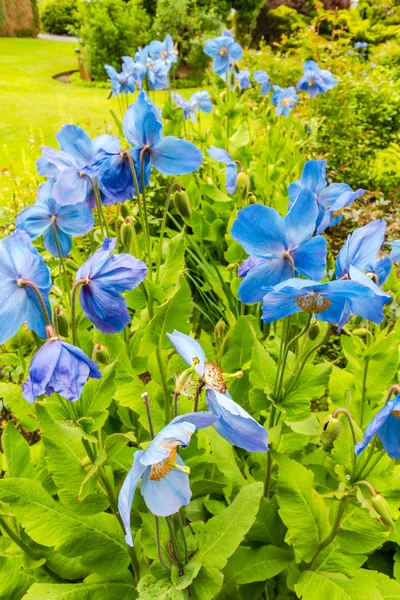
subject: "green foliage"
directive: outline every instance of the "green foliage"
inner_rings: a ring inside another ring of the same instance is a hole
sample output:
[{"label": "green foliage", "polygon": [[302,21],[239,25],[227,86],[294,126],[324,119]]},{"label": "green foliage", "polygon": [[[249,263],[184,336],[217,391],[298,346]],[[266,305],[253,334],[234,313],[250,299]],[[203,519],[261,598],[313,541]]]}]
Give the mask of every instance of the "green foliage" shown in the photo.
[{"label": "green foliage", "polygon": [[42,26],[45,32],[57,35],[67,35],[76,30],[78,26],[77,0],[47,0],[40,5],[40,15]]}]

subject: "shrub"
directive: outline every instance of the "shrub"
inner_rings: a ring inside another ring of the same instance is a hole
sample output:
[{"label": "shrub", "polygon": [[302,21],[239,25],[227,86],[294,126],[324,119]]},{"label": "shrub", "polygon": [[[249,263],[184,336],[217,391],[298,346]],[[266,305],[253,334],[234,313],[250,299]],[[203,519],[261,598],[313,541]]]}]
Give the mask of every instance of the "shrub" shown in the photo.
[{"label": "shrub", "polygon": [[77,5],[77,0],[49,0],[44,3],[41,6],[40,12],[41,22],[43,30],[51,34],[60,35],[66,35],[71,34],[78,24]]},{"label": "shrub", "polygon": [[104,69],[104,64],[112,64],[116,69],[121,69],[121,56],[134,54],[139,46],[145,45],[151,40],[150,27],[150,18],[144,9],[141,0],[131,0],[128,4],[121,0],[93,0],[89,2],[82,0],[78,4],[80,23],[79,35],[83,44],[90,74],[94,79],[105,80],[107,76]]}]

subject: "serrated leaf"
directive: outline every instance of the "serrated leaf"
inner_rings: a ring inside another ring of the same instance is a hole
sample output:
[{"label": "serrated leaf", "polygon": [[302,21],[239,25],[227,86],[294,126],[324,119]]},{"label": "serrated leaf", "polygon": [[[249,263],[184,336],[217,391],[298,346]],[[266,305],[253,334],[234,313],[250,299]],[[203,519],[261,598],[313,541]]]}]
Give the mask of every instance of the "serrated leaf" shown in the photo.
[{"label": "serrated leaf", "polygon": [[21,387],[11,383],[0,382],[0,398],[3,398],[6,403],[24,428],[28,431],[35,431],[37,428],[37,423],[34,414],[34,409],[30,403],[22,397]]},{"label": "serrated leaf", "polygon": [[168,252],[164,263],[160,269],[160,276],[159,285],[166,291],[175,286],[185,267],[184,255],[185,249],[185,233],[182,231],[171,239],[169,241]]},{"label": "serrated leaf", "polygon": [[233,330],[232,336],[229,340],[228,347],[222,358],[222,368],[227,372],[233,372],[239,369],[245,368],[250,363],[254,341],[254,337],[253,332],[257,330],[258,326],[258,320],[252,315],[248,315],[246,316],[240,316],[237,321]]},{"label": "serrated leaf", "polygon": [[376,582],[372,576],[366,571],[360,570],[354,579],[348,579],[339,573],[306,571],[301,576],[298,582],[295,586],[295,590],[299,598],[305,600],[383,600]]},{"label": "serrated leaf", "polygon": [[202,567],[190,587],[191,600],[214,600],[221,589],[223,582],[223,575],[216,567]]},{"label": "serrated leaf", "polygon": [[188,594],[187,590],[177,590],[176,588],[169,578],[165,579],[155,580],[152,575],[145,575],[140,581],[137,589],[139,593],[138,600],[188,600]]},{"label": "serrated leaf", "polygon": [[12,422],[10,420],[5,428],[1,439],[6,461],[6,465],[7,477],[21,477],[32,478],[36,477],[36,472],[30,460],[30,453],[29,446],[26,440],[18,431]]},{"label": "serrated leaf", "polygon": [[183,568],[183,572],[181,574],[179,568],[175,564],[172,568],[171,578],[174,585],[177,590],[181,590],[185,589],[192,583],[194,579],[198,574],[201,568],[201,563],[197,562],[190,562]]},{"label": "serrated leaf", "polygon": [[224,570],[224,581],[223,588],[228,587],[234,582],[239,585],[251,583],[258,581],[263,581],[274,577],[284,570],[289,563],[293,560],[293,552],[289,549],[284,549],[273,546],[265,546],[256,549],[240,546],[229,560]]},{"label": "serrated leaf", "polygon": [[329,379],[331,371],[331,364],[306,365],[297,381],[295,381],[296,375],[290,376],[285,382],[284,386],[285,390],[280,407],[285,410],[287,415],[291,417],[299,416],[309,411],[309,405],[312,400],[318,399],[322,396],[329,384]]}]

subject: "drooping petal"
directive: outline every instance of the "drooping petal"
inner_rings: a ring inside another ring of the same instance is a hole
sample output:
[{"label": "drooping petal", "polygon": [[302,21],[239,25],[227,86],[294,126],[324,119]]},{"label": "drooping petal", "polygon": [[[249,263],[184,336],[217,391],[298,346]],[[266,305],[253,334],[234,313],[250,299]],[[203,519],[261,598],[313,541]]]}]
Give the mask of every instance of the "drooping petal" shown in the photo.
[{"label": "drooping petal", "polygon": [[80,295],[80,301],[83,313],[95,326],[98,329],[104,333],[116,333],[122,331],[131,319],[127,307],[126,300],[116,292],[108,290],[96,281],[91,281],[90,284],[81,286]]},{"label": "drooping petal", "polygon": [[29,368],[29,375],[22,387],[24,398],[30,402],[33,403],[37,397],[46,393],[47,387],[52,377],[58,361],[62,348],[60,340],[48,340],[37,352],[33,358]]},{"label": "drooping petal", "polygon": [[[37,165],[39,174],[49,177],[55,177],[58,175],[58,171],[62,171],[66,168],[71,167],[80,168],[73,157],[65,152],[46,146],[42,146],[41,148],[43,155],[41,162],[38,161]],[[50,174],[50,169],[49,165],[53,165],[53,168]]]},{"label": "drooping petal", "polygon": [[92,186],[89,179],[78,171],[75,167],[68,167],[59,173],[59,174],[53,188],[53,197],[57,202],[63,206],[70,205],[74,205],[81,202],[84,202],[89,195]]},{"label": "drooping petal", "polygon": [[78,269],[76,276],[76,280],[89,278],[90,279],[94,278],[101,270],[109,259],[110,255],[114,250],[116,245],[116,238],[106,238],[100,248],[96,250],[92,256]]},{"label": "drooping petal", "polygon": [[350,298],[350,303],[353,314],[360,316],[367,320],[370,320],[376,323],[381,323],[384,317],[383,309],[386,304],[392,301],[392,297],[381,290],[369,277],[359,270],[352,266],[351,266],[349,270],[350,277],[353,282],[357,282],[366,287],[365,292],[361,297]]},{"label": "drooping petal", "polygon": [[206,401],[210,410],[216,414],[219,418],[214,424],[215,428],[222,437],[235,446],[242,448],[250,452],[264,452],[268,450],[268,436],[267,431],[240,406],[231,399],[228,394],[223,394],[210,388],[206,388]]},{"label": "drooping petal", "polygon": [[353,266],[363,271],[369,263],[374,261],[383,243],[386,229],[386,221],[382,218],[369,223],[365,226],[357,229],[349,236],[339,253],[336,260],[336,277],[339,278],[349,273],[350,266]]},{"label": "drooping petal", "polygon": [[5,343],[15,335],[22,325],[26,317],[27,307],[28,302],[25,291],[17,286],[12,280],[2,280],[0,283],[0,344]]},{"label": "drooping petal", "polygon": [[319,281],[325,277],[326,271],[327,244],[326,240],[323,236],[317,236],[308,240],[295,249],[290,252],[293,259],[296,273],[298,273],[313,280]]},{"label": "drooping petal", "polygon": [[209,39],[211,40],[207,40],[205,44],[204,49],[205,54],[213,58],[217,55],[219,47],[219,45],[216,39]]},{"label": "drooping petal", "polygon": [[388,243],[392,248],[390,255],[392,262],[396,262],[400,261],[400,240],[389,241]]},{"label": "drooping petal", "polygon": [[[49,227],[45,233],[43,239],[43,243],[46,250],[56,257],[59,258],[58,248],[53,229],[52,227]],[[62,257],[66,257],[69,253],[71,249],[72,245],[72,241],[71,236],[63,232],[57,228],[57,236],[60,247]]]},{"label": "drooping petal", "polygon": [[68,124],[63,126],[56,136],[62,151],[72,156],[76,161],[79,167],[84,166],[94,155],[92,141],[86,132],[80,127],[72,124]]},{"label": "drooping petal", "polygon": [[24,230],[29,235],[31,239],[35,239],[41,235],[47,228],[51,226],[51,215],[50,215],[47,207],[39,204],[35,204],[23,209],[18,215],[16,221],[16,226],[17,230]]},{"label": "drooping petal", "polygon": [[127,253],[111,255],[103,265],[100,271],[92,276],[92,280],[100,284],[106,291],[111,289],[116,292],[121,293],[127,290],[131,290],[141,283],[145,277],[148,269],[144,262]]},{"label": "drooping petal", "polygon": [[[389,456],[394,459],[400,459],[400,448],[399,444],[400,434],[400,419],[391,412],[380,428],[378,430],[377,434],[382,443],[383,446]],[[392,411],[398,411],[400,407],[400,399],[398,395],[394,400]]]},{"label": "drooping petal", "polygon": [[300,193],[284,219],[287,235],[289,250],[310,239],[315,230],[318,213],[318,206],[316,200],[311,191],[307,189],[303,189]]},{"label": "drooping petal", "polygon": [[241,46],[236,42],[234,42],[230,45],[229,50],[229,56],[232,61],[236,61],[240,59],[241,58],[243,54],[243,50]]},{"label": "drooping petal", "polygon": [[252,204],[240,210],[234,223],[231,230],[232,237],[242,245],[246,252],[252,255],[273,258],[278,258],[282,256],[282,252],[286,250],[287,246],[287,241],[286,232],[283,219],[275,209],[257,204]]},{"label": "drooping petal", "polygon": [[[364,436],[363,440],[355,445],[355,452],[357,456],[363,451],[373,438],[375,434],[379,434],[381,429],[390,418],[392,410],[399,410],[400,397],[397,396],[389,401],[375,416],[364,431]],[[399,450],[398,437],[396,440],[397,454]],[[393,433],[398,433],[397,427]],[[388,447],[392,450],[390,443]],[[390,439],[388,435],[386,439]],[[397,458],[397,456],[393,456],[393,458]],[[396,417],[392,418],[396,420]],[[386,435],[388,432],[386,429]],[[384,433],[384,439],[386,437]],[[387,451],[390,456],[388,449]]]},{"label": "drooping petal", "polygon": [[271,290],[267,291],[263,299],[263,307],[262,320],[266,322],[272,322],[301,311],[300,307],[296,304],[296,300],[299,296],[307,294],[307,290],[302,288],[308,288],[312,291],[312,285],[318,283],[299,279],[291,279],[278,285]]},{"label": "drooping petal", "polygon": [[309,189],[317,198],[324,187],[327,185],[326,178],[326,160],[310,160],[305,163],[298,185],[299,183],[302,188]]},{"label": "drooping petal", "polygon": [[[181,507],[189,504],[192,494],[190,488],[188,475],[175,467],[166,475],[158,480],[154,480],[150,479],[150,469],[146,470],[143,475],[141,491],[147,506],[154,515],[159,516],[166,517],[178,512]],[[181,458],[177,455],[176,462],[181,465],[184,464]]]},{"label": "drooping petal", "polygon": [[116,153],[120,152],[121,143],[118,137],[107,134],[101,134],[93,139],[92,143],[93,147],[94,154],[96,154],[101,150],[102,150],[108,153]]},{"label": "drooping petal", "polygon": [[134,455],[134,461],[132,467],[128,473],[122,486],[120,492],[118,499],[118,510],[124,526],[126,535],[125,534],[125,539],[128,545],[132,547],[133,543],[130,522],[131,507],[136,489],[140,479],[142,476],[146,468],[141,462],[141,458],[145,452],[141,450],[137,450]]},{"label": "drooping petal", "polygon": [[161,138],[162,125],[155,107],[144,90],[141,90],[134,104],[129,107],[123,119],[123,131],[128,142],[141,148],[148,144],[151,147],[159,143]]},{"label": "drooping petal", "polygon": [[169,424],[179,423],[183,424],[184,427],[186,422],[192,424],[198,429],[204,428],[213,424],[217,419],[216,415],[210,412],[198,411],[200,412],[195,412],[183,414],[176,417]]},{"label": "drooping petal", "polygon": [[63,207],[59,210],[56,223],[58,228],[64,233],[73,236],[81,236],[91,231],[94,225],[94,218],[92,212],[86,203],[80,203],[75,205]]},{"label": "drooping petal", "polygon": [[392,261],[389,256],[385,256],[377,259],[365,266],[365,273],[372,273],[378,278],[377,282],[379,286],[383,285],[388,277],[392,266]]},{"label": "drooping petal", "polygon": [[178,331],[174,330],[172,334],[166,333],[169,339],[177,352],[189,366],[192,366],[194,358],[199,358],[199,363],[196,365],[195,370],[200,376],[204,376],[204,369],[206,358],[204,351],[199,343],[194,339],[189,336]]},{"label": "drooping petal", "polygon": [[242,282],[238,290],[238,296],[241,301],[246,304],[251,304],[261,301],[267,292],[267,288],[273,287],[281,282],[291,278],[291,267],[289,261],[283,258],[277,259],[263,259],[263,263],[249,270],[245,278]]},{"label": "drooping petal", "polygon": [[165,175],[181,175],[193,172],[201,166],[202,162],[202,151],[190,142],[185,140],[180,139],[173,136],[167,136],[162,139],[160,143],[156,144],[151,150],[151,157],[154,168],[161,173]]}]

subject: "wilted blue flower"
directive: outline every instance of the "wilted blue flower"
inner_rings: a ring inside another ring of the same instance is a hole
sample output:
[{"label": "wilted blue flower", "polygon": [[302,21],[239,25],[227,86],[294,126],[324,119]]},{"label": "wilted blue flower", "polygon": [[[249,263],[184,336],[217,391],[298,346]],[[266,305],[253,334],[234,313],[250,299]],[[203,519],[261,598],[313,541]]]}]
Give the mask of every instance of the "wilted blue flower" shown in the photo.
[{"label": "wilted blue flower", "polygon": [[399,442],[400,436],[400,395],[397,395],[384,406],[375,416],[365,430],[363,440],[355,445],[355,452],[357,456],[365,449],[375,435],[377,434],[384,448],[389,456],[394,459],[400,459],[400,446]]},{"label": "wilted blue flower", "polygon": [[328,227],[338,224],[343,217],[341,213],[343,209],[365,193],[365,190],[359,189],[353,192],[350,186],[344,183],[333,183],[328,185],[326,179],[326,160],[310,160],[305,163],[300,179],[296,182],[289,185],[288,190],[291,205],[295,202],[302,189],[310,190],[313,194],[318,204],[319,213],[316,224],[316,231],[319,235]]},{"label": "wilted blue flower", "polygon": [[[299,279],[290,279],[279,284],[267,292],[263,299],[263,310],[262,319],[266,322],[272,322],[296,313],[303,312],[314,315],[316,319],[338,325],[339,331],[347,321],[351,313],[380,324],[383,318],[383,305],[390,301],[383,292],[379,295],[367,285],[354,280],[337,280],[326,283],[321,283]],[[374,285],[372,281],[365,276],[370,284]]]},{"label": "wilted blue flower", "polygon": [[236,81],[237,81],[240,88],[241,89],[247,89],[251,87],[250,75],[250,71],[246,69],[245,70],[241,70],[238,72],[234,72],[234,77]]},{"label": "wilted blue flower", "polygon": [[384,241],[386,228],[386,223],[384,219],[380,219],[371,222],[365,226],[357,229],[349,236],[339,253],[336,260],[336,278],[349,277],[350,267],[352,266],[362,271],[372,275],[375,281],[379,285],[383,285],[389,274],[391,267],[391,261],[389,257],[378,258],[377,255]]},{"label": "wilted blue flower", "polygon": [[84,169],[93,159],[98,152],[102,150],[113,152],[119,147],[119,138],[109,135],[101,135],[92,140],[82,128],[74,125],[64,125],[56,136],[60,146],[61,150],[57,150],[46,146],[42,146],[42,155],[37,162],[38,174],[55,179],[55,183],[52,192],[53,199],[63,206],[76,204],[87,200],[93,206],[93,194],[92,183],[85,174]]},{"label": "wilted blue flower", "polygon": [[105,69],[110,79],[111,84],[112,88],[112,95],[117,96],[122,93],[125,94],[133,93],[136,88],[135,84],[135,80],[132,74],[123,71],[119,74],[114,67],[109,65],[105,65]]},{"label": "wilted blue flower", "polygon": [[85,316],[94,323],[97,328],[104,333],[113,333],[121,331],[130,322],[130,318],[125,300],[121,295],[124,291],[133,289],[143,281],[146,275],[147,267],[144,263],[131,255],[124,253],[115,255],[111,254],[116,244],[116,238],[104,240],[103,244],[77,271],[76,280],[80,285],[80,302]]},{"label": "wilted blue flower", "polygon": [[188,365],[192,366],[197,358],[199,362],[193,367],[204,383],[206,394],[206,402],[208,407],[219,419],[214,423],[214,427],[222,437],[232,444],[251,452],[263,452],[268,450],[268,435],[266,430],[238,404],[234,402],[227,390],[222,369],[214,363],[206,360],[205,354],[201,346],[197,341],[186,335],[176,330],[171,334],[167,334],[175,349]]},{"label": "wilted blue flower", "polygon": [[133,465],[127,475],[120,492],[118,502],[118,509],[125,528],[127,545],[133,546],[130,519],[131,508],[135,492],[140,479],[142,478],[141,493],[149,510],[155,515],[166,517],[178,512],[181,507],[190,503],[191,493],[188,474],[189,470],[184,464],[177,452],[178,447],[186,448],[190,442],[191,437],[195,430],[206,427],[215,422],[216,418],[212,413],[204,412],[197,413],[190,413],[176,417],[156,435],[146,450],[137,450],[134,455]]},{"label": "wilted blue flower", "polygon": [[151,58],[155,60],[161,60],[169,66],[173,63],[177,62],[177,52],[174,47],[174,43],[170,35],[167,34],[163,42],[157,40],[153,40],[148,47],[148,51]]},{"label": "wilted blue flower", "polygon": [[123,131],[127,141],[135,146],[131,153],[138,161],[142,153],[146,175],[146,186],[150,174],[151,166],[164,175],[180,175],[193,172],[202,165],[202,153],[195,145],[188,141],[179,139],[173,136],[161,137],[162,124],[159,118],[159,112],[143,89],[139,94],[135,103],[128,108],[123,121]]},{"label": "wilted blue flower", "polygon": [[43,298],[49,312],[50,306],[48,300],[48,296],[51,286],[51,280],[50,271],[37,250],[32,244],[28,234],[23,231],[17,231],[9,236],[0,240],[0,344],[4,343],[14,336],[25,322],[30,330],[32,330],[41,337],[46,337],[44,317],[35,293],[25,282],[31,282],[37,287]]},{"label": "wilted blue flower", "polygon": [[267,94],[270,90],[271,85],[269,76],[267,74],[264,70],[259,70],[254,73],[254,80],[257,82],[261,84],[260,93],[263,95]]},{"label": "wilted blue flower", "polygon": [[228,194],[232,194],[236,191],[237,173],[237,167],[236,163],[230,155],[224,149],[212,146],[207,151],[209,155],[217,161],[222,162],[226,164],[226,189]]},{"label": "wilted blue flower", "polygon": [[207,114],[211,112],[213,107],[209,92],[205,90],[206,91],[202,91],[196,92],[191,96],[190,100],[185,99],[176,92],[172,93],[172,98],[178,107],[182,108],[184,111],[184,118],[186,121],[189,117],[196,124],[196,112],[199,110]]},{"label": "wilted blue flower", "polygon": [[313,98],[320,94],[330,90],[337,85],[337,81],[329,70],[320,69],[315,61],[311,60],[305,62],[303,69],[304,74],[297,84],[297,89],[308,93]]},{"label": "wilted blue flower", "polygon": [[43,241],[44,247],[54,256],[58,257],[58,250],[54,232],[55,227],[62,257],[67,256],[72,246],[72,236],[81,236],[89,232],[94,227],[94,220],[91,209],[85,203],[69,206],[61,206],[52,197],[53,180],[49,180],[39,186],[36,204],[27,207],[18,214],[16,221],[16,229],[25,231],[33,240],[44,234]]},{"label": "wilted blue flower", "polygon": [[223,35],[210,40],[207,40],[203,51],[209,56],[213,58],[213,68],[215,72],[220,75],[226,72],[229,66],[241,58],[243,53],[243,49],[239,44],[235,42],[232,36],[229,32],[224,32]]},{"label": "wilted blue flower", "polygon": [[397,240],[393,241],[387,242],[392,248],[390,255],[391,260],[394,262],[400,262],[400,240]]},{"label": "wilted blue flower", "polygon": [[240,210],[231,230],[232,237],[239,242],[250,256],[239,268],[238,275],[244,278],[238,290],[239,299],[245,303],[254,303],[262,300],[267,289],[293,277],[292,272],[313,279],[321,279],[325,276],[327,251],[325,238],[321,236],[313,237],[318,210],[312,194],[304,190],[298,200],[292,207],[284,218],[273,208],[258,204],[250,205]]},{"label": "wilted blue flower", "polygon": [[52,337],[35,353],[29,368],[29,375],[22,387],[24,398],[30,402],[34,402],[38,396],[58,393],[68,400],[73,402],[79,399],[84,385],[89,377],[99,379],[102,375],[95,363],[79,348],[59,339],[52,329]]},{"label": "wilted blue flower", "polygon": [[290,112],[293,108],[298,102],[299,98],[294,87],[281,88],[274,84],[273,89],[274,91],[272,97],[272,101],[275,106],[276,104],[276,112],[277,116],[282,116],[289,117]]}]

